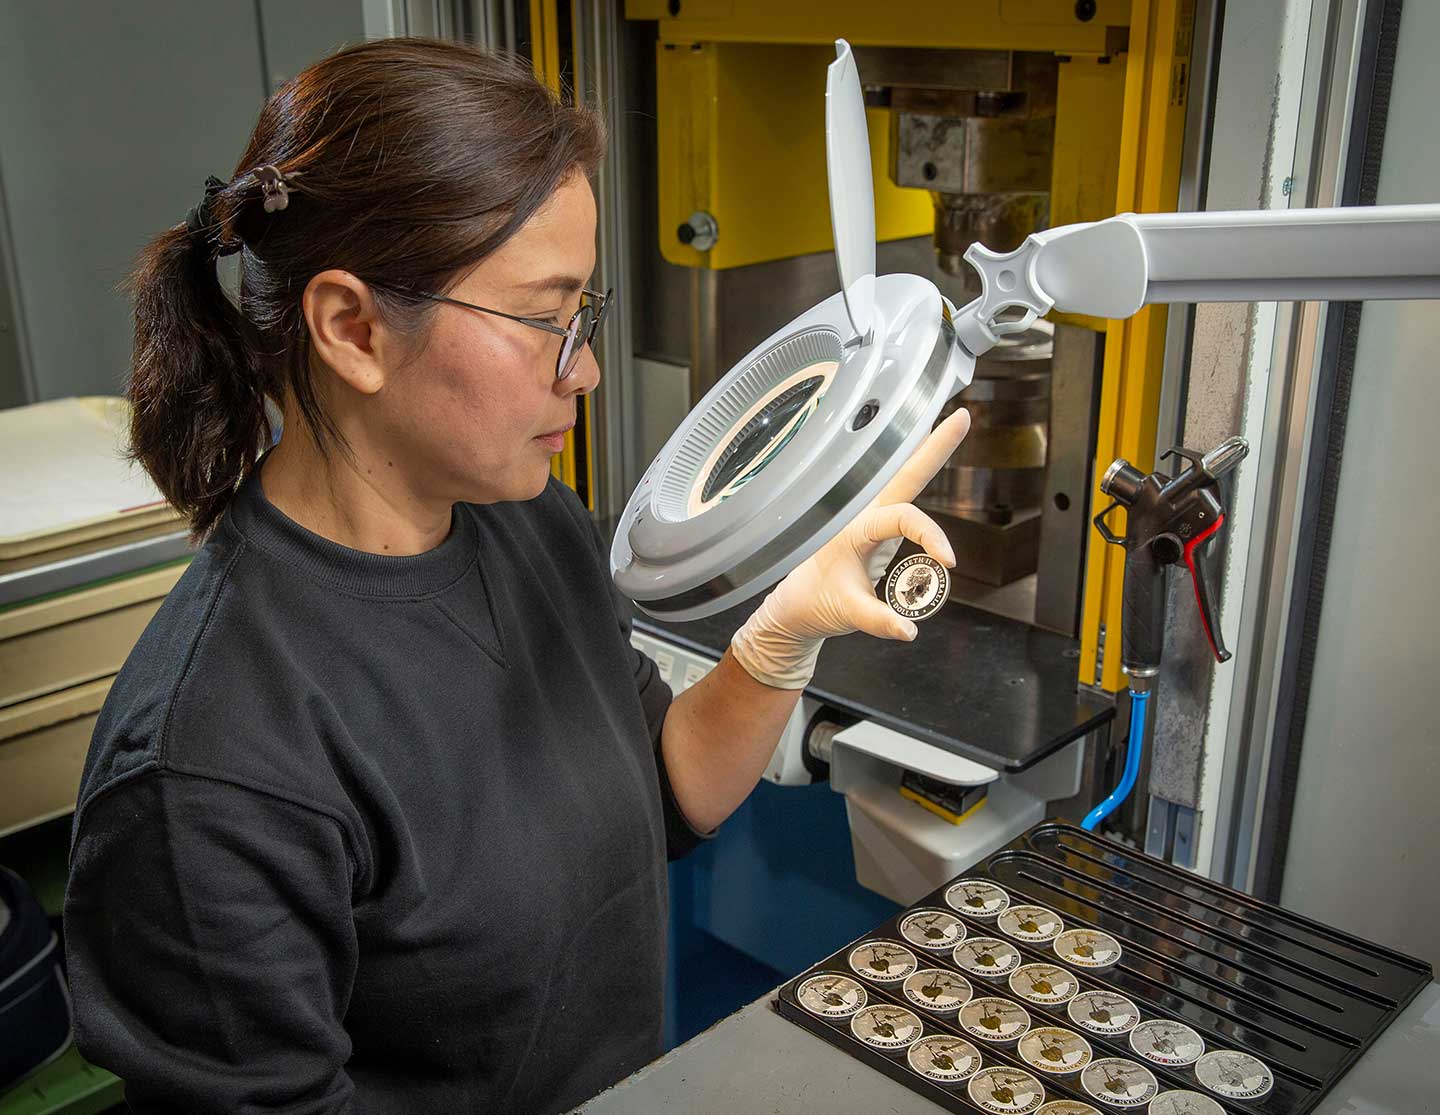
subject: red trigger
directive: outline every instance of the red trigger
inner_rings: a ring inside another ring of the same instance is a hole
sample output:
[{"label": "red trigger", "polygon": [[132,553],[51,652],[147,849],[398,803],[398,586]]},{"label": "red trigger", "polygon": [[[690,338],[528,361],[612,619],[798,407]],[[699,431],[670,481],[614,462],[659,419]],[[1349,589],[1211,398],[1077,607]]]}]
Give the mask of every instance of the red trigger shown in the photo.
[{"label": "red trigger", "polygon": [[1212,652],[1216,658],[1222,660],[1204,603],[1201,597],[1199,583],[1200,575],[1195,564],[1195,551],[1204,542],[1221,529],[1226,518],[1222,513],[1211,526],[1185,544],[1183,552],[1184,559],[1192,577],[1192,585],[1196,595],[1197,605]]}]

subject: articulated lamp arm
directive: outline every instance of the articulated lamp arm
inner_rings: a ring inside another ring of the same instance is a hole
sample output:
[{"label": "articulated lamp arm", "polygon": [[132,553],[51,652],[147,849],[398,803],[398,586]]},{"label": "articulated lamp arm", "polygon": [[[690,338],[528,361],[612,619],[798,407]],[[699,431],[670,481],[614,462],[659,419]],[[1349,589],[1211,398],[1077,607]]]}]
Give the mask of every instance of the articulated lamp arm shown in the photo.
[{"label": "articulated lamp arm", "polygon": [[1015,251],[1003,254],[973,244],[964,257],[980,272],[983,294],[956,314],[957,334],[973,356],[988,351],[1002,334],[1023,329],[1051,309],[1109,318],[1126,318],[1150,303],[1225,301],[1289,301],[1440,298],[1440,204],[1168,214],[1124,214],[1098,222],[1064,226],[1033,234]]}]

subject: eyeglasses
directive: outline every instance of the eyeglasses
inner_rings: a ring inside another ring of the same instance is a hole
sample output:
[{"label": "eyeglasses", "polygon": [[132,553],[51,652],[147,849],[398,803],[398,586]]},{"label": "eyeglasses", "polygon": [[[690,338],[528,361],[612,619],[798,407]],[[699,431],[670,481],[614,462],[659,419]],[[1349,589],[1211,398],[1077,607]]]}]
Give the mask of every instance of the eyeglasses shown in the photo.
[{"label": "eyeglasses", "polygon": [[581,292],[587,299],[571,317],[566,327],[562,328],[545,320],[516,315],[428,292],[372,281],[370,285],[401,295],[453,305],[519,322],[563,338],[556,364],[556,379],[565,379],[571,374],[583,348],[596,340],[614,294],[613,287],[602,294],[586,288]]}]

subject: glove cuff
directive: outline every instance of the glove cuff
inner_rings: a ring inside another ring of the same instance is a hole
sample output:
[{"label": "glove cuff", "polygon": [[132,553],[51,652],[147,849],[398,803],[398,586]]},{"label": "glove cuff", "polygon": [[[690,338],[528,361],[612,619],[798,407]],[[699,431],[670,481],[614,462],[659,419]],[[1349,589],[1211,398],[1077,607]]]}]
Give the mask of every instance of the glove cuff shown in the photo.
[{"label": "glove cuff", "polygon": [[812,679],[824,638],[808,638],[794,635],[773,619],[771,594],[733,636],[730,646],[733,658],[757,681],[773,688],[788,690],[803,689]]}]

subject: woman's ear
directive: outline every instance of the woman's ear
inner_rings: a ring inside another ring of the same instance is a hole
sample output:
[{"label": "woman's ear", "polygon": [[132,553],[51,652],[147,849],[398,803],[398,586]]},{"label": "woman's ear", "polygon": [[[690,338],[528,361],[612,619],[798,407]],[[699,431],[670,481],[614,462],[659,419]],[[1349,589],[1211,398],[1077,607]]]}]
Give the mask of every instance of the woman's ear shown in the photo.
[{"label": "woman's ear", "polygon": [[345,385],[362,394],[374,394],[384,386],[390,369],[385,352],[387,339],[375,299],[368,285],[349,272],[333,269],[316,274],[307,285],[301,302],[313,351]]}]

